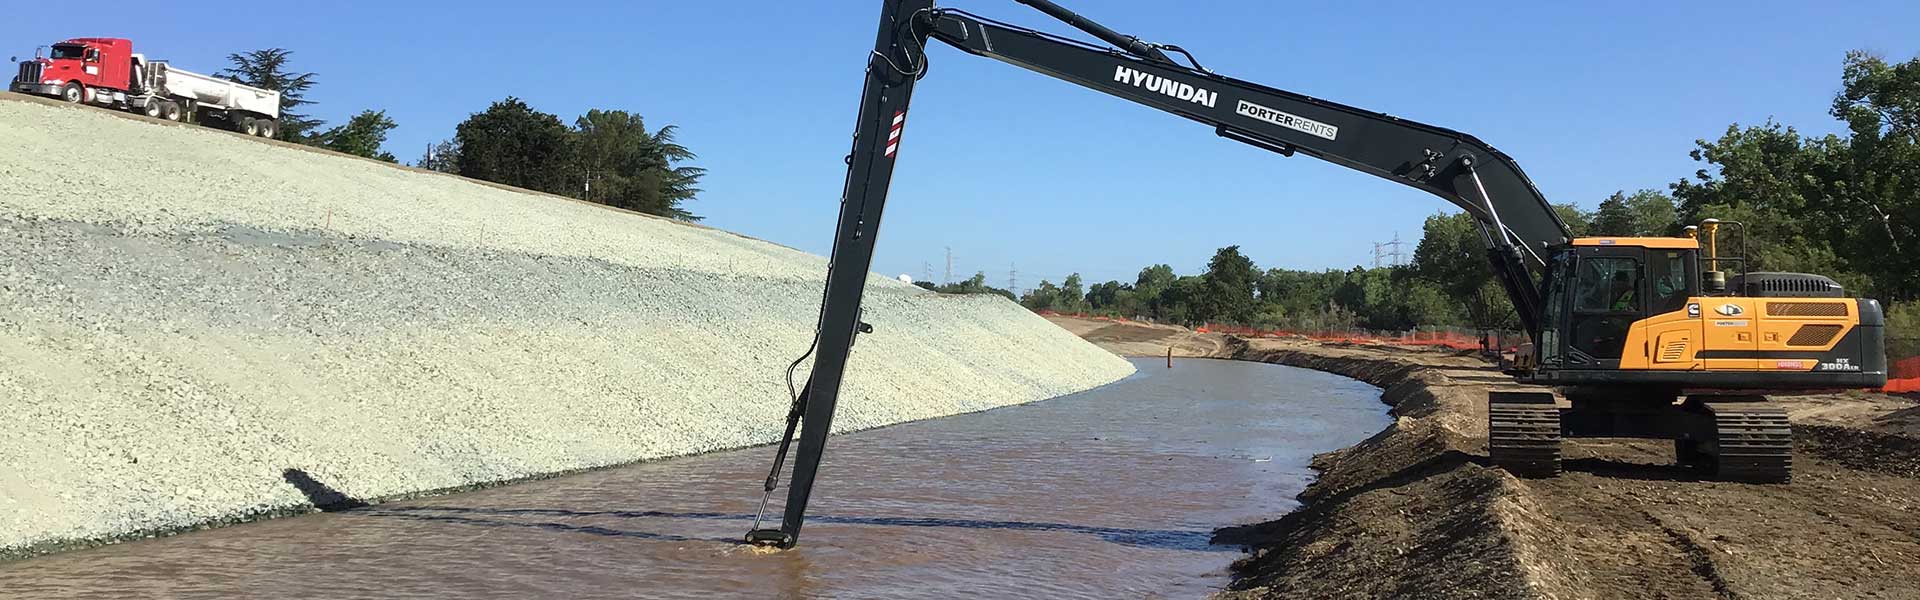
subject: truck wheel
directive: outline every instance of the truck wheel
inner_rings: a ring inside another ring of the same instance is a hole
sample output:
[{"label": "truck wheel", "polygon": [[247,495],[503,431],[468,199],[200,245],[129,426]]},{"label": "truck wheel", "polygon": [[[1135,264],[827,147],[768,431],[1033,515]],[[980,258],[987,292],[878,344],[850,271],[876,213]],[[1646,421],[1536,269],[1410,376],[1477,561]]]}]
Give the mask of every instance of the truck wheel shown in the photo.
[{"label": "truck wheel", "polygon": [[168,101],[162,103],[161,109],[163,114],[161,118],[170,121],[179,122],[182,117],[182,108],[176,103]]},{"label": "truck wheel", "polygon": [[141,112],[146,116],[152,118],[161,118],[164,113],[164,107],[162,102],[158,100],[149,99],[143,107]]},{"label": "truck wheel", "polygon": [[277,131],[277,122],[272,119],[260,119],[256,121],[258,129],[258,136],[265,138],[274,138]]},{"label": "truck wheel", "polygon": [[258,136],[258,127],[256,121],[250,117],[241,116],[235,124],[236,130],[250,136]]},{"label": "truck wheel", "polygon": [[61,96],[64,101],[71,103],[81,103],[85,97],[85,92],[83,86],[75,82],[69,82],[63,87]]}]

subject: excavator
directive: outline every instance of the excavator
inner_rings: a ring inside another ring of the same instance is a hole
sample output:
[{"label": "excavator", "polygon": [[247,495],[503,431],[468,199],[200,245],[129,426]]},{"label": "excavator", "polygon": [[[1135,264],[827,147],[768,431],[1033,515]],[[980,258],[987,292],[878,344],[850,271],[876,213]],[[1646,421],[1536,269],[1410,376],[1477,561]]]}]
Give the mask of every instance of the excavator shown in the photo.
[{"label": "excavator", "polygon": [[[1845,297],[1841,285],[1819,274],[1748,272],[1743,253],[1720,255],[1719,229],[1737,226],[1744,251],[1744,225],[1708,219],[1679,237],[1575,237],[1513,159],[1468,134],[1228,77],[1205,68],[1184,48],[1124,35],[1047,0],[1017,0],[1104,42],[1103,46],[990,19],[924,0],[886,0],[868,62],[819,320],[808,355],[816,355],[806,383],[790,395],[790,412],[747,544],[787,548],[796,545],[830,429],[849,352],[857,336],[874,331],[861,317],[862,294],[916,82],[929,72],[928,40],[1163,111],[1211,127],[1218,136],[1287,156],[1310,156],[1431,193],[1476,219],[1493,274],[1501,282],[1528,337],[1504,371],[1519,384],[1543,387],[1538,391],[1492,391],[1488,399],[1489,461],[1522,478],[1560,474],[1563,438],[1597,437],[1673,440],[1677,462],[1725,480],[1786,484],[1791,474],[1792,433],[1783,407],[1767,399],[1767,392],[1882,387],[1887,377],[1881,306],[1873,299]],[[760,527],[797,430],[799,443],[779,528]],[[787,369],[790,391],[794,372],[805,354]]]}]

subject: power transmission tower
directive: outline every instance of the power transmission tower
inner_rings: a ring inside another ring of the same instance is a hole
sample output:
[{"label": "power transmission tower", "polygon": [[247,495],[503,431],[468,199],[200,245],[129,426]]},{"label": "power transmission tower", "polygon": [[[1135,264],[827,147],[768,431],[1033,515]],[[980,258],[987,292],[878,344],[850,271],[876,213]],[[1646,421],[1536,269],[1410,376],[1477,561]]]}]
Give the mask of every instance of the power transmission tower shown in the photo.
[{"label": "power transmission tower", "polygon": [[1008,278],[1008,291],[1013,293],[1017,296],[1019,295],[1017,287],[1017,265],[1011,262]]},{"label": "power transmission tower", "polygon": [[1399,234],[1396,232],[1393,239],[1387,242],[1373,242],[1373,267],[1378,268],[1384,266],[1404,266],[1406,263]]},{"label": "power transmission tower", "polygon": [[953,257],[950,246],[946,247],[946,259],[943,285],[950,285],[953,280],[952,272],[953,262]]},{"label": "power transmission tower", "polygon": [[923,261],[923,276],[921,280],[931,283],[932,281],[932,272],[930,263]]}]

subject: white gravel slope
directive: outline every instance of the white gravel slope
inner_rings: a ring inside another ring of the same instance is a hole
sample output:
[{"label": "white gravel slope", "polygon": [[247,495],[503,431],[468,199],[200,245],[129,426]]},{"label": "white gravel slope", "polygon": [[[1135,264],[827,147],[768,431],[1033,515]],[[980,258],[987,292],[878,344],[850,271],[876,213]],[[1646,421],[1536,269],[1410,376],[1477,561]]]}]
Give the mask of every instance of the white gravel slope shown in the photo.
[{"label": "white gravel slope", "polygon": [[[773,441],[787,407],[782,368],[809,343],[825,262],[823,258],[731,234],[369,162],[270,145],[218,132],[140,122],[86,108],[46,106],[0,96],[0,510],[0,557],[304,509],[312,504],[294,480],[309,478],[352,498],[384,498]],[[856,346],[835,430],[846,431],[1038,400],[1102,385],[1131,373],[1132,366],[999,297],[947,297],[873,275],[864,318],[877,328]]]}]

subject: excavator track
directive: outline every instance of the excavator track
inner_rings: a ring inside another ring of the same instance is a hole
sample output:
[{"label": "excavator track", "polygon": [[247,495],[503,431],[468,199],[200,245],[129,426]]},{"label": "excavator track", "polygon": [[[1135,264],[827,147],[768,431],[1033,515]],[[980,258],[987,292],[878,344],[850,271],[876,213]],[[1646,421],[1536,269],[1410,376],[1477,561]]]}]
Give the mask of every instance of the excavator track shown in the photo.
[{"label": "excavator track", "polygon": [[1539,478],[1556,476],[1562,471],[1560,414],[1551,394],[1523,392],[1492,392],[1489,403],[1489,457],[1494,464],[1517,476]]},{"label": "excavator track", "polygon": [[1788,483],[1791,478],[1793,432],[1784,407],[1771,402],[1708,402],[1703,405],[1714,424],[1714,436],[1709,452],[1717,479],[1754,483]]}]

